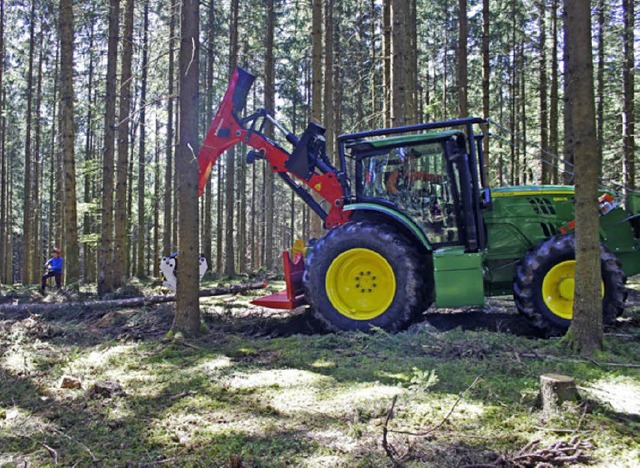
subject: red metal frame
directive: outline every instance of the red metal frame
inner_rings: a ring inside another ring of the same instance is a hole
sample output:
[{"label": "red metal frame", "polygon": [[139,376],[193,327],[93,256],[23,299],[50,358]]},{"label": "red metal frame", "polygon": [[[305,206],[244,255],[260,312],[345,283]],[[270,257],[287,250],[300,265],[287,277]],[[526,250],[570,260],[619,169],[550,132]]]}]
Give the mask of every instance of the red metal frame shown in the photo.
[{"label": "red metal frame", "polygon": [[301,178],[292,173],[284,166],[290,155],[285,151],[259,133],[252,131],[242,126],[235,115],[233,98],[239,78],[239,70],[236,70],[209,129],[198,155],[199,167],[199,194],[202,195],[214,164],[224,151],[237,144],[243,142],[263,155],[274,173],[286,173],[304,183],[330,203],[330,207],[325,222],[325,227],[330,229],[345,223],[350,219],[350,212],[343,211],[344,192],[335,174],[331,173],[319,174],[314,172],[308,181]]},{"label": "red metal frame", "polygon": [[[307,185],[330,204],[325,221],[325,227],[329,229],[343,224],[350,220],[351,212],[343,211],[344,191],[335,174],[330,172],[322,174],[313,173],[308,181],[287,170],[285,164],[291,155],[258,132],[244,127],[236,114],[234,98],[241,79],[240,70],[236,69],[217,111],[198,154],[199,171],[198,182],[200,195],[202,195],[214,165],[221,154],[236,144],[243,142],[264,156],[274,173],[285,173]],[[292,262],[287,251],[283,255],[286,290],[275,294],[256,299],[253,303],[266,307],[291,310],[305,303],[302,291],[302,275],[304,271],[304,259],[299,254]]]}]

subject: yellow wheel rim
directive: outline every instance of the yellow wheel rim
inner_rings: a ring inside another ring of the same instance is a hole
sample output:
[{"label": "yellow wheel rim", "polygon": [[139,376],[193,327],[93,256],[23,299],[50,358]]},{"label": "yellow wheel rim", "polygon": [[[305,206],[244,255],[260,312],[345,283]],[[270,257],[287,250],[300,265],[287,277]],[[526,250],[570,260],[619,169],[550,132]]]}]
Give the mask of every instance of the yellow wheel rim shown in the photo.
[{"label": "yellow wheel rim", "polygon": [[[546,305],[553,314],[563,319],[571,320],[573,315],[575,277],[575,260],[567,260],[556,265],[550,269],[543,279],[542,288],[542,293],[543,299]],[[602,295],[604,298],[604,283],[602,283]]]},{"label": "yellow wheel rim", "polygon": [[353,320],[370,320],[377,317],[386,311],[391,304],[395,295],[396,287],[395,275],[391,266],[383,256],[371,250],[363,248],[356,248],[345,251],[333,260],[327,271],[325,282],[327,295],[334,308],[341,314]]}]

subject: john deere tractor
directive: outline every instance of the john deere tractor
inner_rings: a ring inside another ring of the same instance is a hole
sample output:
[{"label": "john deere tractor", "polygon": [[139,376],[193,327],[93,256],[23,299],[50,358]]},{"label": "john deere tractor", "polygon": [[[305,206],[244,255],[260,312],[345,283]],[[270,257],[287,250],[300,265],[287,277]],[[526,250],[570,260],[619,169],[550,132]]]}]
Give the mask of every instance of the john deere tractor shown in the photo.
[{"label": "john deere tractor", "polygon": [[[373,326],[390,331],[402,330],[418,318],[433,302],[437,307],[482,306],[485,296],[513,294],[517,308],[533,325],[550,334],[565,331],[572,320],[575,263],[574,244],[574,188],[570,186],[533,186],[489,188],[484,175],[482,119],[473,118],[354,133],[339,136],[336,167],[327,154],[323,128],[311,122],[300,138],[287,131],[268,110],[260,109],[245,117],[242,112],[254,77],[242,69],[236,70],[199,153],[201,194],[219,154],[241,142],[251,147],[246,161],[264,160],[323,220],[326,234],[298,249],[296,254],[283,253],[287,290],[255,300],[255,304],[288,310],[305,304],[331,330],[368,330]],[[607,191],[600,198],[601,214],[600,221],[604,323],[610,324],[622,313],[626,296],[625,277],[640,273],[640,241],[631,224],[640,211],[640,193],[629,193],[626,211]],[[280,143],[266,137],[264,129],[268,121],[280,132]],[[314,190],[324,201],[318,204],[309,192]]]}]

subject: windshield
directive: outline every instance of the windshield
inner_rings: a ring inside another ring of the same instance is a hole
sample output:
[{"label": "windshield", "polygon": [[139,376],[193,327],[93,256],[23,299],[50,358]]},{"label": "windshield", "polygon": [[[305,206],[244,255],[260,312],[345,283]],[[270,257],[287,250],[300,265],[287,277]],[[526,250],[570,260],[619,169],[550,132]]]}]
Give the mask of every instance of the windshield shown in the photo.
[{"label": "windshield", "polygon": [[458,243],[459,235],[456,198],[459,187],[458,179],[450,177],[442,141],[431,141],[427,143],[380,148],[375,152],[360,159],[361,168],[359,184],[360,194],[363,199],[385,200],[395,205],[399,211],[407,215],[421,228],[433,244]]}]

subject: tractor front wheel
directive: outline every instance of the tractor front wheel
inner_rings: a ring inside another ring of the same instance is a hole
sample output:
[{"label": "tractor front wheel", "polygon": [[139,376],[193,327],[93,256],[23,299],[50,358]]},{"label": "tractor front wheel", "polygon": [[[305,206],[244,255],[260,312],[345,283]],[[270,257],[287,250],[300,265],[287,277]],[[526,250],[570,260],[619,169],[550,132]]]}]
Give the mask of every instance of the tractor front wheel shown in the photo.
[{"label": "tractor front wheel", "polygon": [[389,331],[397,331],[409,325],[416,313],[427,308],[428,304],[423,303],[425,282],[417,249],[403,236],[388,225],[363,222],[351,222],[332,230],[317,242],[307,256],[304,276],[305,296],[315,316],[331,330],[355,330],[368,331],[373,325]]},{"label": "tractor front wheel", "polygon": [[[514,296],[516,307],[533,325],[551,335],[562,334],[569,328],[573,315],[575,266],[575,235],[565,235],[552,237],[528,251],[517,268],[514,283]],[[605,247],[601,245],[601,265],[603,308],[603,323],[608,326],[623,312],[626,293],[624,285],[626,277],[615,255]]]}]

